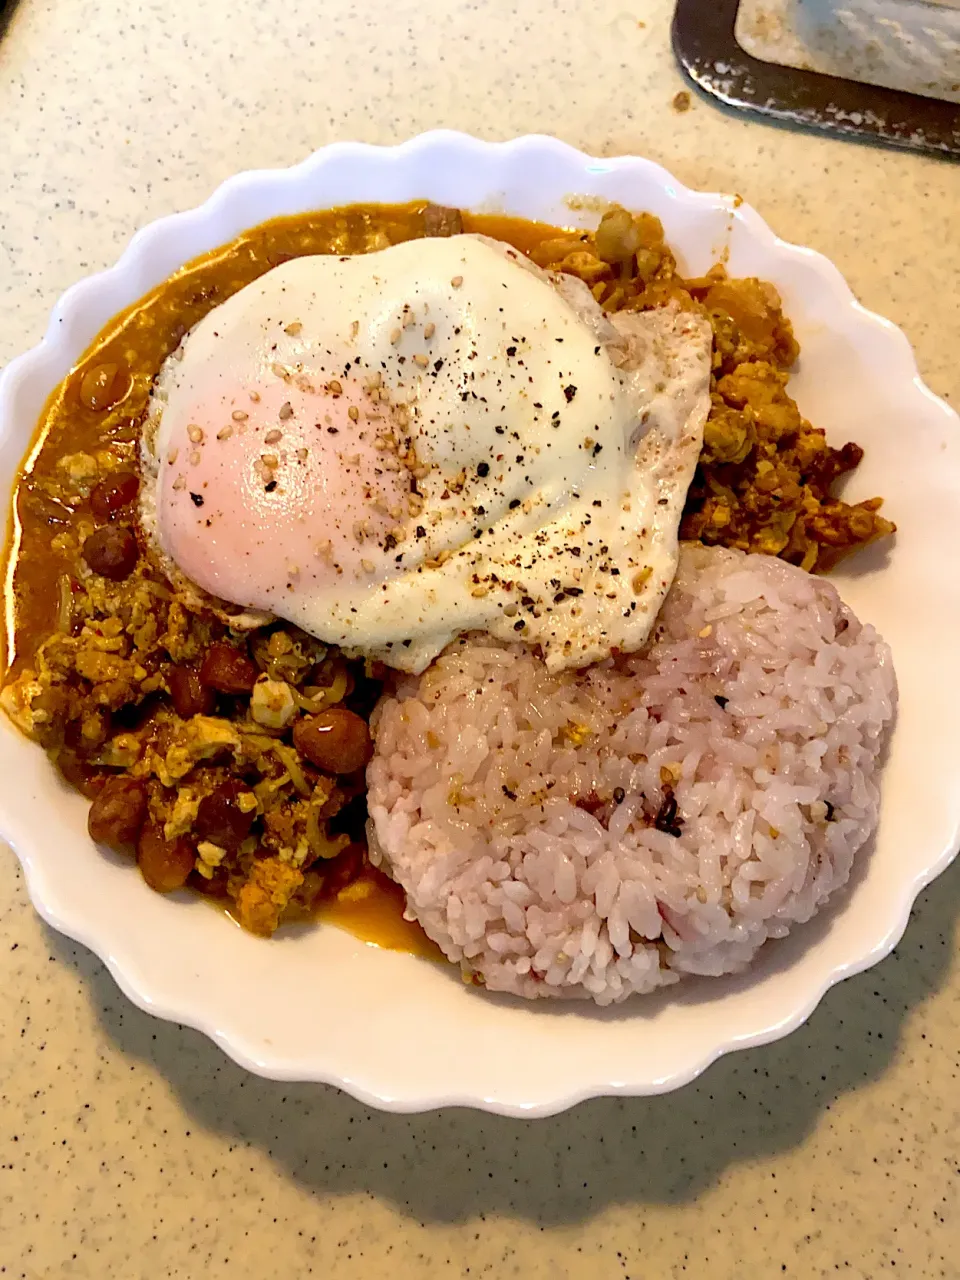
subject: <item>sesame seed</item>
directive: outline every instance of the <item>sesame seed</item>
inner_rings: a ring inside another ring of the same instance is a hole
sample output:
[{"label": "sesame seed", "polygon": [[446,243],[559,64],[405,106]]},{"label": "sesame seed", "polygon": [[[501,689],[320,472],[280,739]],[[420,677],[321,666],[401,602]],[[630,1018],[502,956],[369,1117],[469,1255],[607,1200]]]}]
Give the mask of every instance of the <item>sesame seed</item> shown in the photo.
[{"label": "sesame seed", "polygon": [[424,326],[424,339],[429,340],[434,336],[436,327],[434,323],[431,322]]},{"label": "sesame seed", "polygon": [[261,398],[259,393],[252,389],[249,393],[249,399],[254,403],[259,403]]},{"label": "sesame seed", "polygon": [[299,335],[302,329],[302,323],[294,321],[284,327],[284,333],[290,336],[295,336]]},{"label": "sesame seed", "polygon": [[308,454],[308,448],[300,448],[296,450],[296,457],[298,461],[303,462],[307,460]]},{"label": "sesame seed", "polygon": [[272,363],[270,367],[273,374],[282,380],[286,380],[289,376],[289,370],[284,366],[278,363]]},{"label": "sesame seed", "polygon": [[167,455],[167,462],[172,465],[176,462],[179,452],[178,448],[172,448]]},{"label": "sesame seed", "polygon": [[280,408],[278,416],[280,420],[287,420],[293,416],[294,412],[293,408],[290,402],[285,402]]},{"label": "sesame seed", "polygon": [[276,454],[271,453],[261,454],[261,461],[266,468],[270,469],[274,469],[279,465],[279,460]]},{"label": "sesame seed", "polygon": [[330,394],[334,396],[339,396],[342,392],[342,385],[339,380],[331,380],[327,385],[327,389]]},{"label": "sesame seed", "polygon": [[355,320],[351,322],[350,333],[351,338],[356,338],[359,332],[360,324],[359,320]]},{"label": "sesame seed", "polygon": [[278,443],[282,438],[282,432],[278,429],[272,429],[264,436],[264,441],[267,445]]},{"label": "sesame seed", "polygon": [[188,426],[187,431],[188,436],[191,442],[198,444],[202,442],[204,437],[203,431],[197,424],[192,424]]},{"label": "sesame seed", "polygon": [[223,441],[228,440],[234,433],[234,428],[228,424],[217,433],[217,441]]},{"label": "sesame seed", "polygon": [[399,343],[401,338],[401,328],[394,328],[390,334],[389,340],[392,345],[395,345]]},{"label": "sesame seed", "polygon": [[173,481],[173,489],[179,491],[185,489],[186,485],[186,481],[184,475],[180,475]]},{"label": "sesame seed", "polygon": [[463,275],[457,275],[452,278],[450,282],[452,287],[458,288],[462,285],[463,281]]},{"label": "sesame seed", "polygon": [[367,559],[363,559],[361,562],[361,566],[364,571],[368,573],[373,573],[375,568],[374,563]]},{"label": "sesame seed", "polygon": [[486,586],[475,586],[471,591],[471,596],[475,598],[482,598],[488,594],[489,590]]},{"label": "sesame seed", "polygon": [[359,420],[359,409],[355,406],[350,406],[348,409],[348,415],[349,419],[355,422]]},{"label": "sesame seed", "polygon": [[233,421],[240,422],[247,420],[249,415],[245,411],[237,409],[233,411],[231,416]]},{"label": "sesame seed", "polygon": [[332,553],[332,542],[328,539],[317,541],[316,548],[316,554],[321,557],[326,558]]},{"label": "sesame seed", "polygon": [[192,466],[196,466],[200,463],[201,457],[199,451],[192,451],[189,456],[189,461]]},{"label": "sesame seed", "polygon": [[423,354],[414,354],[413,359],[414,363],[418,365],[419,367],[424,368],[428,367],[429,363],[429,357]]}]

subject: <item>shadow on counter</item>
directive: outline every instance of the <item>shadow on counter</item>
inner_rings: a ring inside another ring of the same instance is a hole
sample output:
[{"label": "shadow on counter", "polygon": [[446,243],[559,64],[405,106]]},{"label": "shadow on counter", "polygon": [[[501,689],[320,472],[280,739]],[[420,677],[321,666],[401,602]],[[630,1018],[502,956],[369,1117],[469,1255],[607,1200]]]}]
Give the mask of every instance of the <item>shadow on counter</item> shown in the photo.
[{"label": "shadow on counter", "polygon": [[259,1146],[302,1189],[319,1197],[368,1191],[420,1223],[450,1223],[504,1213],[545,1227],[582,1220],[612,1204],[683,1203],[717,1182],[733,1166],[788,1150],[800,1144],[838,1097],[878,1078],[891,1065],[907,1015],[944,983],[953,955],[953,934],[960,911],[960,859],[919,898],[900,948],[879,966],[833,988],[804,1027],[778,1043],[728,1056],[683,1090],[657,1099],[597,1099],[556,1117],[535,1121],[513,1120],[461,1110],[403,1116],[375,1112],[328,1086],[282,1084],[248,1075],[197,1032],[151,1018],[127,1002],[97,959],[62,936],[46,931],[53,952],[83,976],[106,1033],[121,1051],[152,1064],[172,1086],[190,1118],[232,1143]]}]

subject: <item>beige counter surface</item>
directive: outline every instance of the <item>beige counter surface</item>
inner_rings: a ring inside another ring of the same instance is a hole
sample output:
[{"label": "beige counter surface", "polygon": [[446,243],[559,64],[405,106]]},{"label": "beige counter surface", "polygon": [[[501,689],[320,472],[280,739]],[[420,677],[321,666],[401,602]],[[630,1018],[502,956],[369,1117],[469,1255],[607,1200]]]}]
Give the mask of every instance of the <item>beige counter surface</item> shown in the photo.
[{"label": "beige counter surface", "polygon": [[[403,1118],[375,1113],[329,1088],[273,1084],[246,1075],[199,1035],[152,1019],[126,1002],[98,960],[45,927],[30,908],[13,854],[0,847],[0,1276],[1,1280],[328,1277],[334,1280],[419,1277],[630,1278],[960,1276],[960,863],[926,891],[894,956],[831,992],[805,1027],[783,1042],[725,1059],[680,1093],[661,1099],[592,1102],[554,1119],[523,1123],[458,1111]],[[669,51],[669,0],[398,0],[370,7],[351,0],[227,2],[20,0],[0,41],[0,364],[37,340],[57,295],[78,277],[109,264],[142,222],[197,203],[234,170],[288,164],[336,138],[391,142],[439,124],[493,138],[546,131],[593,152],[648,154],[693,186],[739,191],[784,237],[812,245],[834,259],[865,303],[906,328],[930,386],[960,404],[960,166],[768,128],[724,113],[699,98],[681,115],[670,104],[682,85]]]}]

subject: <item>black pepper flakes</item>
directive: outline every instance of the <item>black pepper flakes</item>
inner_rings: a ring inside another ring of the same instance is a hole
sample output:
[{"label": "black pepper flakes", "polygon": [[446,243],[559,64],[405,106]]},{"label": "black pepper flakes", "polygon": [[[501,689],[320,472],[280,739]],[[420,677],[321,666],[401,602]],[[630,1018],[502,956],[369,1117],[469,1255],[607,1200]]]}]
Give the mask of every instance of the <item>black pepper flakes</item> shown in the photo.
[{"label": "black pepper flakes", "polygon": [[195,506],[199,508],[204,505],[204,499],[202,495],[198,493],[190,492],[190,497]]},{"label": "black pepper flakes", "polygon": [[275,480],[270,480],[264,487],[264,491],[267,493],[271,493],[275,491],[278,486],[278,482]]},{"label": "black pepper flakes", "polygon": [[570,403],[574,398],[577,392],[577,387],[571,384],[564,387],[564,393],[567,403]]},{"label": "black pepper flakes", "polygon": [[477,474],[482,478],[488,476],[490,469],[489,464],[485,462],[480,462],[477,466]]}]

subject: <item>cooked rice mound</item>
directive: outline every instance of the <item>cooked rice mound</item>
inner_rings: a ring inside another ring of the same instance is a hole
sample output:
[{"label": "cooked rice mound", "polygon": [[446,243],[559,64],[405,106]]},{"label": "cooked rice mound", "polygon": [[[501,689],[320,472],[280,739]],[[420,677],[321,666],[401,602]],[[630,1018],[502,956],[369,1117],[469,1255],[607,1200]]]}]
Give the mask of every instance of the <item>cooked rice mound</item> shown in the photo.
[{"label": "cooked rice mound", "polygon": [[793,923],[807,921],[849,877],[854,856],[875,830],[878,813],[877,767],[885,730],[894,716],[895,680],[889,649],[870,626],[860,624],[830,583],[772,557],[689,545],[646,650],[579,672],[551,675],[529,651],[473,636],[452,645],[420,678],[406,677],[375,714],[376,753],[368,772],[371,851],[403,886],[409,911],[451,959],[489,988],[528,997],[587,996],[604,1005],[675,982],[687,974],[717,975],[745,968],[765,940],[785,936]]}]

